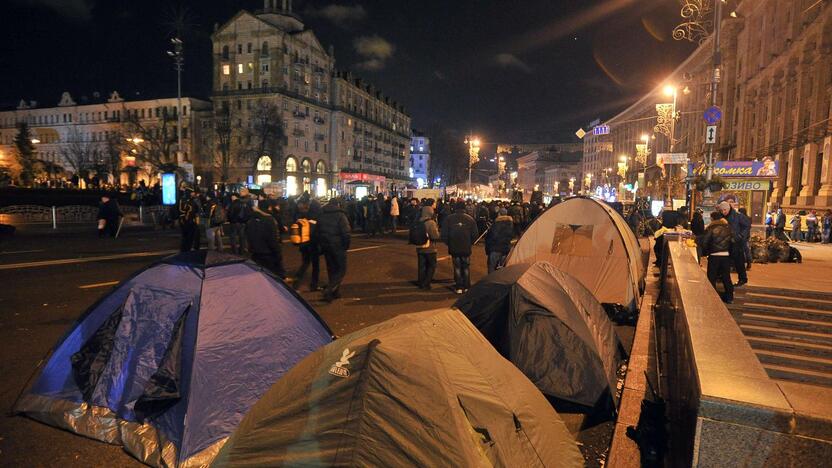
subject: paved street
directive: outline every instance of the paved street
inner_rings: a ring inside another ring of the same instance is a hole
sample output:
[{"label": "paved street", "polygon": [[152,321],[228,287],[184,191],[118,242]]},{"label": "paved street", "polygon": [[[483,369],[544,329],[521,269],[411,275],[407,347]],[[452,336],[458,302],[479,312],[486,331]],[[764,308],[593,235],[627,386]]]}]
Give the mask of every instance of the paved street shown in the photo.
[{"label": "paved street", "polygon": [[[118,240],[100,240],[82,233],[46,233],[22,235],[0,246],[0,346],[0,403],[5,410],[0,422],[0,466],[126,466],[139,464],[119,447],[109,446],[20,417],[8,417],[8,411],[40,360],[85,308],[135,271],[175,250],[179,239],[176,231],[128,231]],[[343,288],[343,298],[330,305],[319,300],[320,293],[310,293],[306,282],[300,292],[320,313],[336,334],[342,335],[400,314],[447,306],[458,297],[450,290],[452,271],[449,259],[441,246],[433,291],[419,291],[410,281],[415,279],[416,261],[413,247],[407,244],[405,231],[401,231],[396,237],[368,238],[362,235],[354,237],[348,259],[348,272]],[[472,261],[472,281],[485,275],[485,256],[481,245],[476,248]],[[295,247],[284,243],[285,264],[290,271],[299,265],[300,257]]]}]

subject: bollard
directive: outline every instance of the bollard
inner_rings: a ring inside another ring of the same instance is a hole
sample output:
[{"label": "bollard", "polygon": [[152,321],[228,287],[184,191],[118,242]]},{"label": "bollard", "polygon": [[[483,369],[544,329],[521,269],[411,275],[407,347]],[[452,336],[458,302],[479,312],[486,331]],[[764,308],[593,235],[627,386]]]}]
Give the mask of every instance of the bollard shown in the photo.
[{"label": "bollard", "polygon": [[139,205],[139,220],[140,224],[143,224],[143,206],[141,205]]},{"label": "bollard", "polygon": [[56,207],[54,206],[52,206],[52,219],[53,229],[57,229],[56,216]]}]

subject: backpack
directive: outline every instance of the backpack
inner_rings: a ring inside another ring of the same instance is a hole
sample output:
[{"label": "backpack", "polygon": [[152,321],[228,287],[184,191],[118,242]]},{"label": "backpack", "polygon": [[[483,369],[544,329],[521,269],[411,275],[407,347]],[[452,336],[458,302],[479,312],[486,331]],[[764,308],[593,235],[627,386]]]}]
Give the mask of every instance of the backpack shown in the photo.
[{"label": "backpack", "polygon": [[409,233],[409,243],[415,245],[424,245],[428,240],[428,235],[425,223],[425,221],[417,221],[410,226]]},{"label": "backpack", "polygon": [[290,239],[293,244],[298,245],[308,243],[311,238],[311,224],[309,220],[304,218],[300,218],[290,226]]}]

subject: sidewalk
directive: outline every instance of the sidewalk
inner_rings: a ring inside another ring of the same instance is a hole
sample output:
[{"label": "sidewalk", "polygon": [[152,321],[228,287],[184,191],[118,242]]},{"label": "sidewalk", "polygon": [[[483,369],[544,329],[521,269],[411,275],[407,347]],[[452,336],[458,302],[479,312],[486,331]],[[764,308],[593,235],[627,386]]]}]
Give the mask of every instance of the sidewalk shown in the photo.
[{"label": "sidewalk", "polygon": [[825,292],[832,292],[832,244],[802,243],[791,243],[802,253],[803,263],[774,263],[764,264],[754,263],[751,270],[748,274],[750,286],[766,287]]}]

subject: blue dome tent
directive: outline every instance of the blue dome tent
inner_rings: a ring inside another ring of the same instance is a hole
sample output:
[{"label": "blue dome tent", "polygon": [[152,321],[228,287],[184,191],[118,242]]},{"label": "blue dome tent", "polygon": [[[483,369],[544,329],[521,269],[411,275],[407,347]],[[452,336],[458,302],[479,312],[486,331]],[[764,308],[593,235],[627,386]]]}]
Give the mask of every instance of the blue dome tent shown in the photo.
[{"label": "blue dome tent", "polygon": [[332,333],[316,313],[290,288],[254,264],[238,257],[207,251],[197,251],[172,256],[137,273],[91,307],[62,338],[31,385],[15,405],[15,411],[51,425],[113,444],[119,444],[141,461],[151,465],[177,467],[209,464],[248,410],[268,388],[301,359],[332,340]]}]

